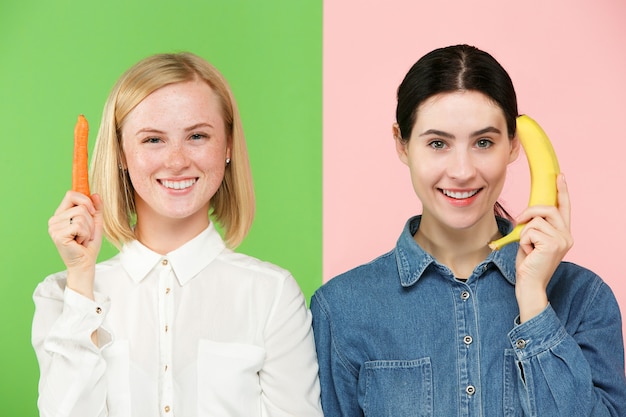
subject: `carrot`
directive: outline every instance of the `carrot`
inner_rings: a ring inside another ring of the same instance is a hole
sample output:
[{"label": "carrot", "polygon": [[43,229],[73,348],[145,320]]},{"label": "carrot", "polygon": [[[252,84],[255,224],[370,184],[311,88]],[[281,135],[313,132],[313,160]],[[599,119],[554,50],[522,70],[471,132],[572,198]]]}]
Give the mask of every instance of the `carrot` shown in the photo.
[{"label": "carrot", "polygon": [[72,171],[72,190],[80,192],[90,197],[90,194],[88,176],[88,138],[89,126],[85,117],[81,113],[78,117],[74,132],[74,149]]}]

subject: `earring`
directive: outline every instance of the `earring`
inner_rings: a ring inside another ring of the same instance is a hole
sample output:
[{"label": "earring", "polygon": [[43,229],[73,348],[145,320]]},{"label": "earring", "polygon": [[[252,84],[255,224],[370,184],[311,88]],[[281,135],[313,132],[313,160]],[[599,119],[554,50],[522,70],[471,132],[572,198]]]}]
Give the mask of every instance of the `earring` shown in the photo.
[{"label": "earring", "polygon": [[226,160],[226,165],[230,164],[231,160],[231,159],[227,157]]}]

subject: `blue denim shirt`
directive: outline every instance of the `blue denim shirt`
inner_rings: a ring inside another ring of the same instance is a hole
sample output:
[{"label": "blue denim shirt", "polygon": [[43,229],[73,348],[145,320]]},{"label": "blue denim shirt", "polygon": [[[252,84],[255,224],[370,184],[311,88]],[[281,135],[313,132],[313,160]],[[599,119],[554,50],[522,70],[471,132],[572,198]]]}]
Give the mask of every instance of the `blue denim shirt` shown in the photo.
[{"label": "blue denim shirt", "polygon": [[[548,286],[549,305],[537,316],[520,325],[515,294],[515,261],[518,244],[511,244],[491,253],[475,270],[466,282],[455,279],[452,272],[419,247],[413,238],[421,220],[418,215],[408,221],[393,251],[334,278],[318,289],[311,301],[325,417],[388,416],[392,417],[415,416],[549,416],[626,416],[626,385],[621,317],[618,305],[610,288],[593,272],[565,261],[557,269]],[[498,218],[499,228],[504,235],[511,229],[509,222]]]}]

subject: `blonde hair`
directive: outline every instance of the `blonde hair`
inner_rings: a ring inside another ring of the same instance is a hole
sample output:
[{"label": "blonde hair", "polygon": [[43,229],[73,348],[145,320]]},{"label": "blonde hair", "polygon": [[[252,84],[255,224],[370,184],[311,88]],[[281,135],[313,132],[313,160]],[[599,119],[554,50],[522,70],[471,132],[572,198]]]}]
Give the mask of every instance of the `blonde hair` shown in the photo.
[{"label": "blonde hair", "polygon": [[200,79],[206,82],[219,97],[231,152],[231,161],[226,168],[223,180],[218,190],[211,200],[210,216],[223,228],[225,243],[232,248],[238,246],[248,233],[254,216],[255,204],[252,179],[242,123],[235,99],[225,78],[214,66],[198,56],[187,52],[170,54],[156,54],[143,59],[126,71],[116,83],[105,104],[100,127],[95,144],[91,163],[90,174],[92,192],[100,194],[104,205],[104,233],[108,240],[119,248],[125,243],[135,239],[133,226],[136,216],[134,190],[127,171],[123,170],[123,155],[121,137],[121,130],[127,116],[142,100],[155,91],[167,85]]}]

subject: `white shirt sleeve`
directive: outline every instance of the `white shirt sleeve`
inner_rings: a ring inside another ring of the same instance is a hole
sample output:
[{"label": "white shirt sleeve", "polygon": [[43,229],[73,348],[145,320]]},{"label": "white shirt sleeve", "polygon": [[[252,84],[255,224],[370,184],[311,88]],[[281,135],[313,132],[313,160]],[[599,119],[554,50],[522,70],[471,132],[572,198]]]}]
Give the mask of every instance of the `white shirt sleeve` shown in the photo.
[{"label": "white shirt sleeve", "polygon": [[104,346],[112,341],[110,334],[101,328],[110,303],[108,299],[98,294],[95,295],[96,301],[91,300],[65,287],[64,279],[52,276],[37,286],[33,297],[35,305],[32,334],[32,341],[39,363],[40,373],[38,405],[41,417],[93,417],[106,416],[106,383],[105,376],[106,364],[101,354],[101,348],[93,344],[91,334],[97,330],[99,346]]},{"label": "white shirt sleeve", "polygon": [[307,417],[322,417],[317,360],[311,324],[311,314],[306,305],[304,297],[296,281],[290,275],[284,279],[284,284],[271,313],[265,331],[265,346],[267,354],[264,364],[259,376],[262,390],[263,416],[284,417],[290,416]]}]

